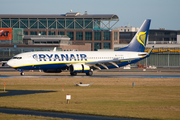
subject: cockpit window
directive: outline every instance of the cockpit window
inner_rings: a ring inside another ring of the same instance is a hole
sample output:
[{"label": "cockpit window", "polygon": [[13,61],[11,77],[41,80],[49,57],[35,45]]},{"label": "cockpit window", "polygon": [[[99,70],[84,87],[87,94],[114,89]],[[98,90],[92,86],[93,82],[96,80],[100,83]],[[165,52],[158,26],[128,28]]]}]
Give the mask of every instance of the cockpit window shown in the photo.
[{"label": "cockpit window", "polygon": [[13,59],[22,59],[22,57],[13,57]]}]

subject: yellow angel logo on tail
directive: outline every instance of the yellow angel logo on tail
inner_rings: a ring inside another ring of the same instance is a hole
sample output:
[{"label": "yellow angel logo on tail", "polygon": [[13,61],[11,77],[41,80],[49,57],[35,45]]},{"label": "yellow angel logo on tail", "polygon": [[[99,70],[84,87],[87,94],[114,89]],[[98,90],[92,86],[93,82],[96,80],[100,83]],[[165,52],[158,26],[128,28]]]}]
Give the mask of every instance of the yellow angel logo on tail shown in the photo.
[{"label": "yellow angel logo on tail", "polygon": [[145,32],[141,32],[137,35],[137,39],[139,42],[140,43],[145,47],[145,43],[146,35],[146,30]]}]

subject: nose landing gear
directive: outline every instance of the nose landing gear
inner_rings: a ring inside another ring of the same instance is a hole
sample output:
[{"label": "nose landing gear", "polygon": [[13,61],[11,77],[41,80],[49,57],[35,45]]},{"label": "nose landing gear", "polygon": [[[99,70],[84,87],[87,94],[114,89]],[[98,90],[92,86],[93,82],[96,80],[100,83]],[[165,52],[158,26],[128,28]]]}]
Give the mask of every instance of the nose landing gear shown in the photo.
[{"label": "nose landing gear", "polygon": [[21,72],[20,75],[22,76],[26,75],[25,74],[23,69],[17,69],[17,71]]}]

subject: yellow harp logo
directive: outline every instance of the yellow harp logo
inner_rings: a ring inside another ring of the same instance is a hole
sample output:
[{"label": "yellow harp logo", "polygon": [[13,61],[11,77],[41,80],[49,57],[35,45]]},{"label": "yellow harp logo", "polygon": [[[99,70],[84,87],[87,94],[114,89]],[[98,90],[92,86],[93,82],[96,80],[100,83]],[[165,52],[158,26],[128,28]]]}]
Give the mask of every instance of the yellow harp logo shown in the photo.
[{"label": "yellow harp logo", "polygon": [[140,43],[145,47],[145,42],[146,34],[146,30],[145,32],[141,32],[137,35],[137,39],[139,42]]}]

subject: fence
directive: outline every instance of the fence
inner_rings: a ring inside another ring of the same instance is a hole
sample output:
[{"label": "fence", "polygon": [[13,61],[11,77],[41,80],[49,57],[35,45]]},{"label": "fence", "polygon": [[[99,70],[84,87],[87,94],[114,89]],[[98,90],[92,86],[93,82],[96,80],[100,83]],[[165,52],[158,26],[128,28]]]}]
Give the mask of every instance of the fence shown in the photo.
[{"label": "fence", "polygon": [[140,64],[142,64],[146,66],[150,66],[163,67],[180,67],[180,54],[178,53],[173,53],[175,54],[171,53],[162,53],[160,54],[151,54],[149,58],[143,59],[145,60],[140,61]]}]

